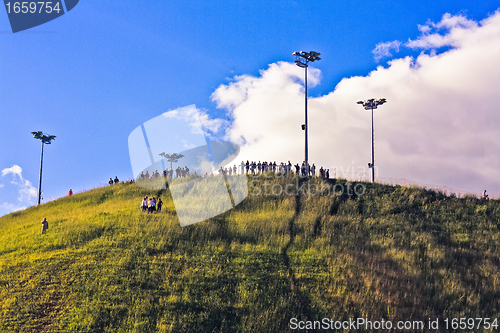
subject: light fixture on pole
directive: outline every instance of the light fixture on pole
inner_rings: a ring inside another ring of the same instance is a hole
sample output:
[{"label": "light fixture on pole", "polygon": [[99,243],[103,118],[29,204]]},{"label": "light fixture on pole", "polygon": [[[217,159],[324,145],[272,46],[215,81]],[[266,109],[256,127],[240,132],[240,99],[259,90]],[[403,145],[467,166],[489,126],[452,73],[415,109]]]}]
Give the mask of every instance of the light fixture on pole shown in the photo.
[{"label": "light fixture on pole", "polygon": [[308,63],[316,61],[322,59],[319,57],[320,53],[313,51],[307,52],[301,51],[299,52],[295,52],[291,55],[295,55],[296,57],[295,63],[297,66],[305,69],[305,124],[301,125],[302,128],[305,132],[305,159],[306,173],[308,177],[309,175],[308,150],[308,130],[307,95],[307,73]]},{"label": "light fixture on pole", "polygon": [[36,132],[30,132],[33,134],[33,138],[41,140],[41,146],[42,144],[41,151],[40,170],[39,181],[38,190],[38,194],[37,205],[39,205],[41,200],[41,190],[42,176],[43,156],[44,144],[51,144],[51,140],[55,139],[56,137],[57,136],[43,134],[41,130]]},{"label": "light fixture on pole", "polygon": [[373,99],[368,99],[364,101],[358,101],[357,104],[361,104],[364,108],[366,110],[371,110],[371,114],[372,134],[372,162],[368,164],[369,168],[373,169],[372,170],[372,181],[373,183],[375,179],[374,158],[374,125],[373,110],[378,108],[377,107],[387,102],[385,98],[377,99],[371,98]]},{"label": "light fixture on pole", "polygon": [[171,154],[167,154],[163,152],[163,153],[158,154],[163,157],[168,161],[171,163],[171,167],[170,170],[172,170],[172,162],[173,163],[177,163],[180,158],[184,157],[184,155],[175,153]]}]

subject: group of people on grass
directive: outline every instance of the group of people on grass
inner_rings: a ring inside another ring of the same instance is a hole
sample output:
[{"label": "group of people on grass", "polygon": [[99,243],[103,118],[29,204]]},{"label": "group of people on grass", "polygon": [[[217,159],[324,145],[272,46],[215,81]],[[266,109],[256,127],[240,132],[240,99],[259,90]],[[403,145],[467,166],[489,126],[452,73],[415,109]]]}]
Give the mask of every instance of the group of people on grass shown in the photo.
[{"label": "group of people on grass", "polygon": [[117,176],[116,175],[114,181],[111,177],[109,180],[108,184],[111,185],[119,183],[119,180]]},{"label": "group of people on grass", "polygon": [[155,197],[151,197],[148,201],[148,196],[145,196],[143,200],[141,206],[142,211],[145,212],[152,213],[157,212],[161,212],[162,205],[163,203],[160,197],[156,200]]},{"label": "group of people on grass", "polygon": [[[190,170],[186,165],[184,168],[178,167],[174,170],[173,169],[168,170],[164,170],[162,174],[164,178],[165,177],[173,178],[174,176],[174,172],[175,170],[175,174],[176,178],[184,178],[190,174]],[[142,180],[146,179],[150,179],[159,178],[161,174],[156,170],[150,174],[148,170],[144,171],[146,172],[141,172],[141,173],[138,178]]]},{"label": "group of people on grass", "polygon": [[[258,162],[253,161],[251,162],[247,160],[246,163],[243,160],[240,165],[241,169],[240,174],[258,174],[266,172],[277,172],[285,175],[289,175],[293,174],[293,169],[295,169],[295,174],[300,175],[304,177],[311,176],[316,176],[316,167],[314,163],[312,165],[308,164],[306,165],[305,160],[301,165],[297,164],[293,166],[289,160],[288,163],[283,163],[277,164],[276,161],[270,162],[265,161],[261,163],[260,161]],[[327,179],[330,177],[329,173],[329,169],[324,169],[322,166],[319,170],[320,177],[323,179]],[[237,170],[236,164],[232,169],[231,167],[224,173],[231,175],[231,168],[234,174],[236,174]],[[218,172],[221,173],[221,170]]]},{"label": "group of people on grass", "polygon": [[[276,162],[257,162],[253,161],[251,162],[247,160],[246,163],[242,160],[240,167],[236,165],[223,168],[222,165],[218,171],[219,175],[225,175],[250,174],[254,175],[258,174],[271,172],[276,173],[280,173],[287,176],[295,174],[303,177],[312,176],[316,176],[316,167],[314,163],[306,167],[305,161],[301,165],[297,164],[292,166],[291,162],[277,164]],[[189,169],[187,166],[183,168],[179,167],[175,168],[175,178],[184,178],[191,174]],[[161,174],[157,170],[150,174],[147,170],[139,175],[138,180],[159,178]],[[326,179],[330,178],[329,169],[325,169],[321,166],[319,170],[319,175],[322,179]],[[164,170],[162,174],[165,177],[173,178],[174,174],[174,169]],[[213,174],[206,173],[205,176],[212,176]]]}]

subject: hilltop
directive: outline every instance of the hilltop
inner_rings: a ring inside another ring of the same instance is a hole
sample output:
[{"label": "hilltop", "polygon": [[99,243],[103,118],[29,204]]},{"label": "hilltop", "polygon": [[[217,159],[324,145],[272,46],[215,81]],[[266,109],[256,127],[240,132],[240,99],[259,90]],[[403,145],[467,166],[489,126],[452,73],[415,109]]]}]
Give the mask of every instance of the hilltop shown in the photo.
[{"label": "hilltop", "polygon": [[[181,228],[168,190],[148,190],[133,184],[118,184],[78,194],[0,217],[0,332],[281,332],[290,330],[292,317],[302,322],[331,318],[335,320],[366,318],[375,321],[423,321],[427,329],[428,319],[439,318],[439,331],[444,331],[444,319],[463,318],[500,318],[500,201],[451,197],[421,188],[359,183],[365,193],[332,192],[314,195],[266,195],[260,186],[251,185],[248,197],[234,209],[204,222]],[[138,208],[144,195],[161,195],[164,205],[161,214],[145,214]],[[267,182],[284,186],[295,181],[278,177]],[[46,235],[41,235],[41,221],[45,216],[51,225]],[[347,186],[346,179],[328,182]],[[299,184],[320,184],[316,178]]]}]

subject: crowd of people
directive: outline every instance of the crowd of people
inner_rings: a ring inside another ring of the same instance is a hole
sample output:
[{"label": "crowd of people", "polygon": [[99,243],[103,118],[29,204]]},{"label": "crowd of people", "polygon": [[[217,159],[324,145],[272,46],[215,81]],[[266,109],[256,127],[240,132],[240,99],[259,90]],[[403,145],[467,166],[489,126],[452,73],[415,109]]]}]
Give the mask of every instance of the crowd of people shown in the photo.
[{"label": "crowd of people", "polygon": [[[300,175],[303,177],[311,176],[316,178],[316,167],[314,163],[306,165],[305,160],[300,166],[298,163],[294,165],[289,161],[286,163],[282,162],[278,164],[275,162],[260,161],[256,162],[247,160],[246,162],[242,161],[238,167],[235,163],[233,167],[220,167],[218,171],[219,175],[241,175],[245,174],[258,175],[264,173],[279,173],[286,176]],[[161,212],[163,202],[159,196],[157,199],[154,197],[149,198],[146,196],[143,200],[141,206],[142,211],[150,213]],[[148,170],[141,173],[138,179],[153,179],[161,176],[173,178],[174,170],[164,170],[161,175],[157,170],[150,175]],[[186,165],[184,168],[178,167],[175,170],[176,178],[184,178],[191,174],[189,169]],[[323,179],[330,179],[329,169],[326,169],[321,166],[319,170],[319,176]],[[48,228],[48,223],[45,218],[42,222],[42,233],[44,234]],[[115,178],[110,178],[108,184],[113,185],[119,183],[119,179],[116,175]],[[485,189],[481,196],[482,200],[483,199],[488,201],[489,197]],[[68,197],[74,194],[71,188],[68,193]],[[132,180],[125,183],[134,183],[133,178]],[[214,175],[206,173],[205,176],[209,176]],[[193,175],[197,175],[196,171]]]},{"label": "crowd of people", "polygon": [[155,199],[155,197],[152,197],[148,199],[147,195],[143,200],[141,206],[142,211],[148,213],[161,212],[162,204],[163,204],[161,198]]},{"label": "crowd of people", "polygon": [[166,177],[173,178],[175,173],[176,178],[184,178],[189,175],[190,175],[190,171],[188,167],[186,165],[184,168],[178,167],[174,170],[172,169],[168,170],[164,170],[161,174],[156,170],[150,174],[148,170],[147,170],[139,175],[138,179],[151,179],[158,178],[162,175],[164,177]]},{"label": "crowd of people", "polygon": [[[292,165],[291,162],[278,164],[275,162],[257,162],[253,161],[251,162],[247,160],[245,164],[243,160],[239,166],[235,165],[232,167],[219,168],[218,173],[227,175],[248,174],[256,175],[269,172],[278,173],[289,176],[294,175],[300,175],[304,177],[309,176],[316,176],[316,167],[314,163],[306,167],[306,163]],[[159,178],[160,176],[173,178],[175,172],[176,178],[184,178],[190,174],[190,170],[186,165],[184,168],[178,167],[174,170],[164,170],[161,174],[156,170],[150,174],[147,170],[141,173],[138,179],[150,179]],[[141,206],[142,211],[150,213],[161,212],[163,202],[159,196],[157,199],[154,197],[149,198],[146,196],[143,200]],[[329,169],[319,168],[319,174],[322,179],[329,179]],[[110,178],[107,184],[112,185],[121,183],[116,175],[115,178]],[[45,233],[48,228],[48,222],[44,218],[42,233]],[[74,195],[71,188],[68,192],[68,196]],[[132,179],[126,183],[132,183],[135,181]],[[484,193],[483,198],[489,197]],[[214,175],[206,173],[205,176]],[[195,171],[192,175],[198,175]]]},{"label": "crowd of people", "polygon": [[[253,161],[251,162],[247,160],[246,163],[242,161],[239,168],[240,174],[249,174],[256,175],[269,172],[278,173],[285,175],[300,175],[303,177],[312,176],[316,176],[316,167],[314,163],[306,165],[305,160],[300,166],[298,163],[294,165],[289,161],[287,163],[281,162],[279,165],[275,162],[268,162],[266,161],[262,162],[258,161],[258,162]],[[236,164],[233,167],[219,168],[219,174],[234,175],[238,174],[238,168]],[[321,166],[319,170],[319,175],[322,179],[326,179],[330,178],[329,169],[325,169]]]},{"label": "crowd of people", "polygon": [[[316,176],[316,167],[314,163],[312,165],[308,164],[306,168],[306,163],[292,165],[290,161],[287,163],[282,162],[278,164],[275,162],[257,162],[253,161],[251,162],[247,160],[245,164],[243,160],[238,167],[235,163],[233,167],[220,167],[218,171],[219,175],[223,174],[226,175],[249,174],[256,175],[269,172],[278,173],[289,176],[290,175],[300,175],[303,177],[312,176]],[[190,169],[186,166],[182,168],[178,167],[175,169],[165,170],[161,173],[156,170],[150,174],[148,170],[144,171],[139,175],[138,180],[153,179],[163,176],[165,178],[174,178],[174,171],[175,173],[175,178],[184,178],[190,175]],[[330,177],[329,169],[326,169],[321,166],[318,171],[319,175],[322,179],[329,179]],[[213,175],[213,173],[205,173],[205,177]],[[113,181],[110,177],[109,185],[113,184]],[[115,177],[114,184],[119,180]],[[195,171],[192,175],[198,175]]]}]

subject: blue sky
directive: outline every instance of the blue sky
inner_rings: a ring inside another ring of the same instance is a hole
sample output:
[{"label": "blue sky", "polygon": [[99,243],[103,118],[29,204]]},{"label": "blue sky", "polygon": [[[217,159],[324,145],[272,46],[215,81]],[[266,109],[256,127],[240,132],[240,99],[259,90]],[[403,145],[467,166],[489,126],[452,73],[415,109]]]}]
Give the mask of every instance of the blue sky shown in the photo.
[{"label": "blue sky", "polygon": [[[0,149],[0,215],[37,203],[32,190],[38,183],[40,142],[32,138],[30,132],[39,130],[57,136],[52,145],[45,147],[43,181],[44,201],[65,195],[70,188],[76,191],[105,184],[110,177],[132,178],[127,138],[137,126],[169,110],[194,104],[213,118],[228,120],[225,136],[234,139],[245,137],[248,142],[248,130],[241,127],[244,112],[255,115],[259,122],[267,122],[266,114],[281,115],[270,121],[274,128],[287,119],[288,107],[260,103],[268,98],[244,87],[247,82],[271,82],[281,75],[291,80],[281,88],[300,89],[301,76],[279,62],[294,62],[292,52],[301,50],[321,52],[322,60],[312,65],[310,95],[319,105],[326,105],[331,98],[335,114],[332,119],[326,110],[317,122],[343,119],[336,93],[359,82],[350,78],[372,78],[371,85],[359,80],[360,92],[384,94],[385,89],[372,90],[377,74],[390,76],[408,55],[414,60],[423,52],[435,61],[441,55],[465,44],[404,45],[429,33],[424,26],[430,27],[443,36],[457,27],[470,28],[456,20],[453,27],[441,24],[445,13],[478,23],[494,15],[499,6],[496,1],[230,1],[174,1],[134,2],[82,0],[71,12],[43,25],[15,34],[11,32],[6,11],[0,9],[0,87],[1,129],[4,139]],[[472,175],[470,184],[463,179],[473,168],[480,169],[499,161],[487,159],[496,149],[480,152],[472,146],[468,152],[460,151],[457,156],[484,154],[467,169],[441,174],[412,167],[413,163],[398,165],[399,160],[422,160],[417,146],[412,156],[389,144],[385,147],[384,140],[402,141],[393,135],[384,138],[384,125],[380,125],[380,157],[388,163],[379,165],[379,175],[387,177],[407,177],[423,183],[435,183],[472,191],[482,191],[482,186],[500,193],[498,181],[488,182],[487,172]],[[314,151],[310,158],[326,165],[365,165],[370,157],[369,134],[365,123],[348,131],[350,136],[333,141],[319,129],[316,143],[326,152]],[[440,168],[448,168],[447,163],[463,165],[462,160],[447,153],[451,148],[442,146],[444,162],[434,155],[427,157]],[[232,101],[223,93],[246,94],[251,91],[255,105]],[[378,59],[372,51],[388,42],[401,46]],[[296,144],[289,151],[289,158],[276,154],[276,159],[291,159],[300,162],[303,146]],[[327,160],[327,150],[353,143],[357,144]],[[247,156],[257,159],[272,158],[273,150],[263,152],[261,158],[250,149]],[[388,100],[387,115],[405,108]],[[489,122],[474,124],[474,133],[487,133],[483,129]],[[385,97],[360,94],[352,98]],[[304,107],[297,98],[297,113]],[[359,148],[360,156],[348,152]],[[451,137],[444,137],[445,142],[455,142]],[[299,137],[304,134],[299,131],[290,135]],[[420,142],[416,135],[409,143]],[[454,65],[462,69],[460,59]]]}]

